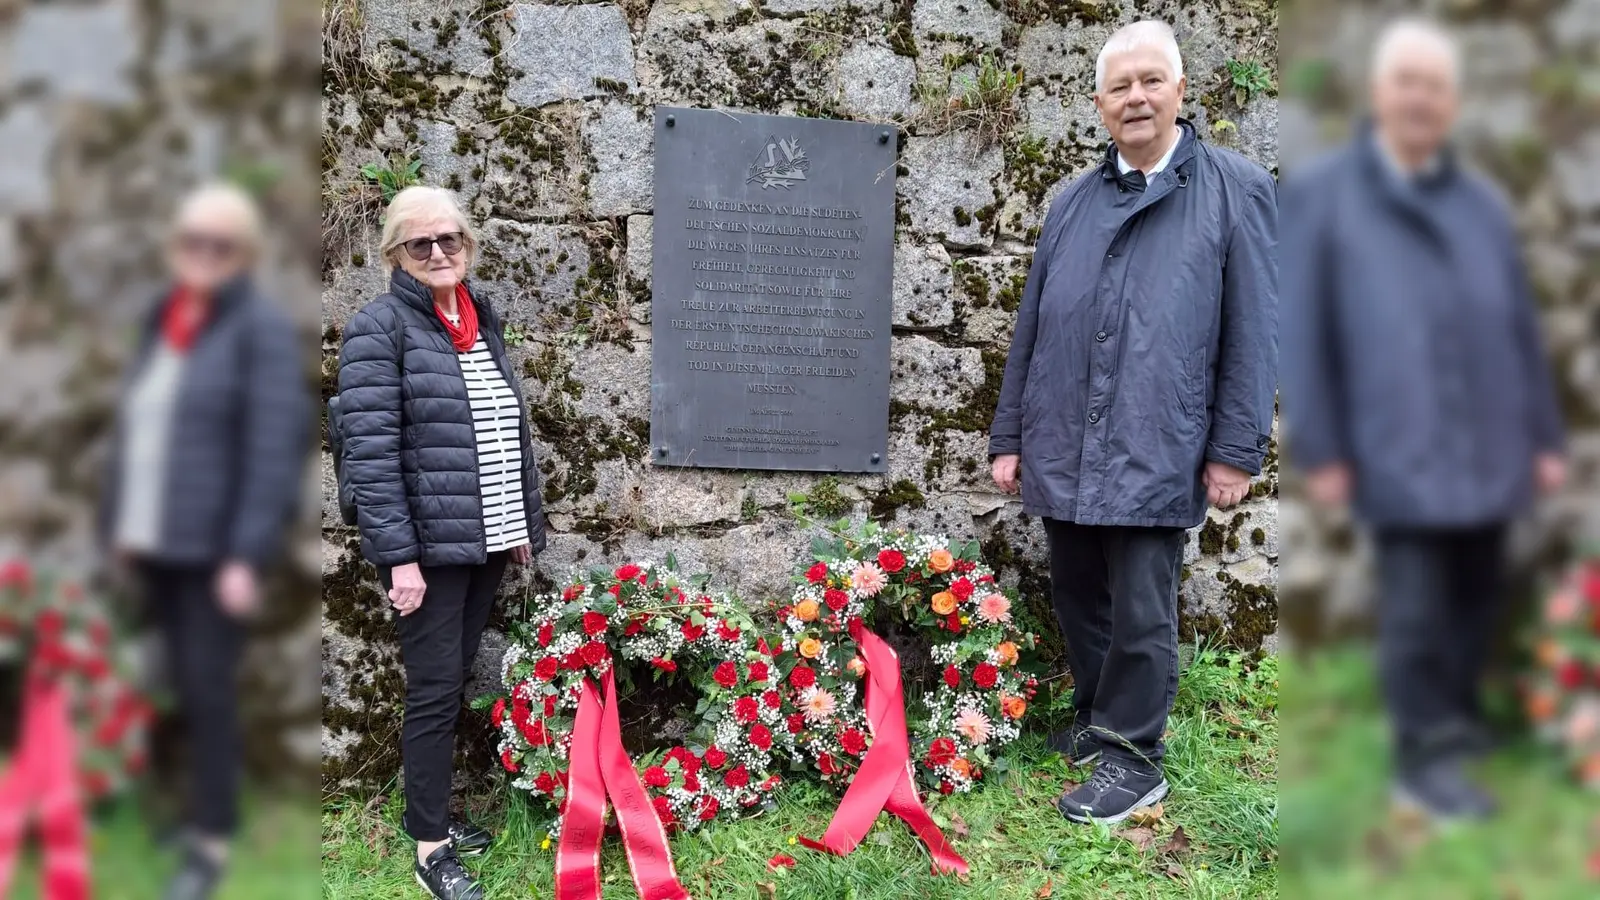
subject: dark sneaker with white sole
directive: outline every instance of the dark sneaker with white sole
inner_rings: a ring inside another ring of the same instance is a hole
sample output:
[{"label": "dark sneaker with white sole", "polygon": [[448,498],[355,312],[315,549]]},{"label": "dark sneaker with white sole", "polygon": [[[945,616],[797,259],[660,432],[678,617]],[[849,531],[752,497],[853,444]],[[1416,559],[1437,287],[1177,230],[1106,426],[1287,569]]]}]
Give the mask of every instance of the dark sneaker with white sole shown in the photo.
[{"label": "dark sneaker with white sole", "polygon": [[1125,820],[1136,810],[1154,805],[1168,794],[1169,785],[1161,773],[1134,769],[1110,759],[1102,759],[1088,781],[1058,800],[1058,809],[1069,820],[1082,823],[1101,822],[1112,824]]},{"label": "dark sneaker with white sole", "polygon": [[1091,728],[1074,722],[1068,729],[1054,733],[1047,739],[1047,747],[1062,755],[1071,766],[1084,766],[1099,758],[1101,751],[1100,745],[1093,735]]},{"label": "dark sneaker with white sole", "polygon": [[1497,812],[1497,805],[1491,796],[1471,782],[1459,761],[1444,760],[1403,774],[1396,779],[1392,793],[1395,810],[1402,814],[1419,816],[1437,824],[1482,820],[1492,817]]},{"label": "dark sneaker with white sole", "polygon": [[223,873],[221,864],[196,847],[189,847],[185,852],[183,865],[166,887],[165,900],[208,900],[213,897]]},{"label": "dark sneaker with white sole", "polygon": [[425,862],[416,864],[414,874],[417,881],[429,895],[437,900],[484,900],[485,896],[483,889],[464,868],[459,855],[451,844],[446,843],[432,852]]},{"label": "dark sneaker with white sole", "polygon": [[494,836],[484,829],[464,821],[451,821],[448,827],[449,840],[461,857],[474,857],[482,854],[493,844]]}]

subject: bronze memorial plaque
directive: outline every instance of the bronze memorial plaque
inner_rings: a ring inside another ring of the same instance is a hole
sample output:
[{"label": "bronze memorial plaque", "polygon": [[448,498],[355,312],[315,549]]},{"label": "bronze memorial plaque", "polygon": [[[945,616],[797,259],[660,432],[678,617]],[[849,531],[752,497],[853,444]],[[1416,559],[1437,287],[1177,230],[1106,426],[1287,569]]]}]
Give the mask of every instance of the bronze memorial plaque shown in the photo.
[{"label": "bronze memorial plaque", "polygon": [[855,472],[886,472],[897,138],[893,128],[860,123],[660,106],[655,114],[651,425],[652,460],[656,465]]}]

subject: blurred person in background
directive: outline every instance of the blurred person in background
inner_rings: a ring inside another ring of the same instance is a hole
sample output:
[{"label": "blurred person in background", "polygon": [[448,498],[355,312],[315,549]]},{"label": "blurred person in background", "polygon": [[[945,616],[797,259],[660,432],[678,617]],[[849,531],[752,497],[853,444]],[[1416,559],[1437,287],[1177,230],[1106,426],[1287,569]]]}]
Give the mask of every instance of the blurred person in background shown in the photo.
[{"label": "blurred person in background", "polygon": [[415,879],[437,900],[481,900],[484,892],[462,865],[461,856],[481,854],[493,841],[484,829],[451,817],[449,808],[455,735],[468,676],[508,563],[525,565],[546,546],[545,527],[532,437],[519,384],[507,357],[500,317],[486,299],[471,289],[466,278],[478,251],[477,236],[451,191],[415,186],[398,193],[387,210],[380,251],[391,272],[390,290],[360,310],[345,329],[338,374],[344,469],[353,497],[364,557],[374,564],[394,609],[407,683],[402,733],[406,831],[416,842]]},{"label": "blurred person in background", "polygon": [[229,184],[202,187],[182,201],[167,246],[172,282],[145,320],[124,382],[99,522],[101,537],[116,562],[131,569],[160,628],[187,738],[189,811],[183,863],[166,895],[173,900],[210,897],[223,871],[237,826],[242,749],[235,680],[248,625],[260,602],[262,572],[278,557],[295,512],[308,452],[310,404],[299,340],[285,311],[256,291],[250,274],[264,245],[260,214],[249,194]]},{"label": "blurred person in background", "polygon": [[1464,764],[1493,747],[1480,708],[1480,686],[1500,605],[1508,524],[1541,492],[1555,492],[1564,481],[1563,427],[1509,208],[1494,186],[1464,168],[1449,142],[1460,104],[1458,51],[1447,31],[1423,19],[1392,22],[1376,45],[1371,74],[1372,115],[1351,142],[1286,179],[1284,190],[1284,413],[1288,454],[1314,502],[1330,507],[1350,506],[1371,531],[1377,556],[1379,677],[1392,728],[1395,808],[1436,821],[1487,817],[1495,810],[1494,798],[1469,778]]},{"label": "blurred person in background", "polygon": [[1069,820],[1117,822],[1166,796],[1162,740],[1178,687],[1178,592],[1186,530],[1204,521],[1208,503],[1227,508],[1244,500],[1261,468],[1272,428],[1277,356],[1276,185],[1270,174],[1241,155],[1200,141],[1192,123],[1178,117],[1187,83],[1175,34],[1166,23],[1144,20],[1112,34],[1097,60],[1095,103],[1113,140],[1101,165],[1076,180],[1052,205],[1036,248],[1009,354],[989,445],[993,479],[1002,492],[1022,494],[1025,513],[1042,516],[1051,557],[1050,584],[1074,682],[1074,723],[1050,742],[1075,766],[1101,759],[1090,780],[1058,801]]}]

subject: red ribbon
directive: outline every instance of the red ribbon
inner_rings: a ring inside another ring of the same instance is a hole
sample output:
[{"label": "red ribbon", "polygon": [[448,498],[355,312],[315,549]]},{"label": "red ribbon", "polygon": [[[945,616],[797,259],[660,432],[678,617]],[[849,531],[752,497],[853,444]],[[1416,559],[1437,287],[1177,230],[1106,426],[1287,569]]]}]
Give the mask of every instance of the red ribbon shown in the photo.
[{"label": "red ribbon", "polygon": [[913,780],[900,668],[895,651],[876,634],[863,628],[855,636],[868,670],[865,698],[869,723],[874,740],[821,841],[800,836],[799,842],[812,849],[844,856],[852,852],[873,825],[880,811],[887,810],[907,823],[929,849],[934,874],[968,873],[968,864],[947,841],[919,799]]},{"label": "red ribbon", "polygon": [[600,849],[604,834],[603,821],[608,798],[616,810],[626,856],[640,900],[692,900],[677,878],[664,829],[622,743],[614,674],[610,669],[602,679],[605,693],[603,703],[593,682],[585,679],[572,734],[568,793],[556,864],[555,900],[600,900]]},{"label": "red ribbon", "polygon": [[34,673],[30,675],[23,703],[23,717],[20,746],[9,773],[0,778],[0,897],[6,897],[32,812],[37,812],[44,852],[44,900],[86,900],[89,896],[89,870],[83,809],[76,775],[76,755],[65,686]]}]

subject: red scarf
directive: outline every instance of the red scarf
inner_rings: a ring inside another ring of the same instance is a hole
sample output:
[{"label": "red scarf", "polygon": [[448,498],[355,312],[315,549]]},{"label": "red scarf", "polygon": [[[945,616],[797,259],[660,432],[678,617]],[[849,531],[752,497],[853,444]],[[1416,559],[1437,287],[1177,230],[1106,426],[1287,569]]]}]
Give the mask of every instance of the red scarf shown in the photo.
[{"label": "red scarf", "polygon": [[435,307],[436,313],[445,326],[456,349],[462,353],[470,352],[478,337],[478,323],[476,309],[464,284],[458,283],[455,289],[459,324],[452,323],[440,306],[436,302]]},{"label": "red scarf", "polygon": [[161,332],[166,343],[178,352],[186,352],[192,347],[200,332],[205,320],[207,305],[195,291],[181,285],[174,289],[169,297],[162,315]]}]

